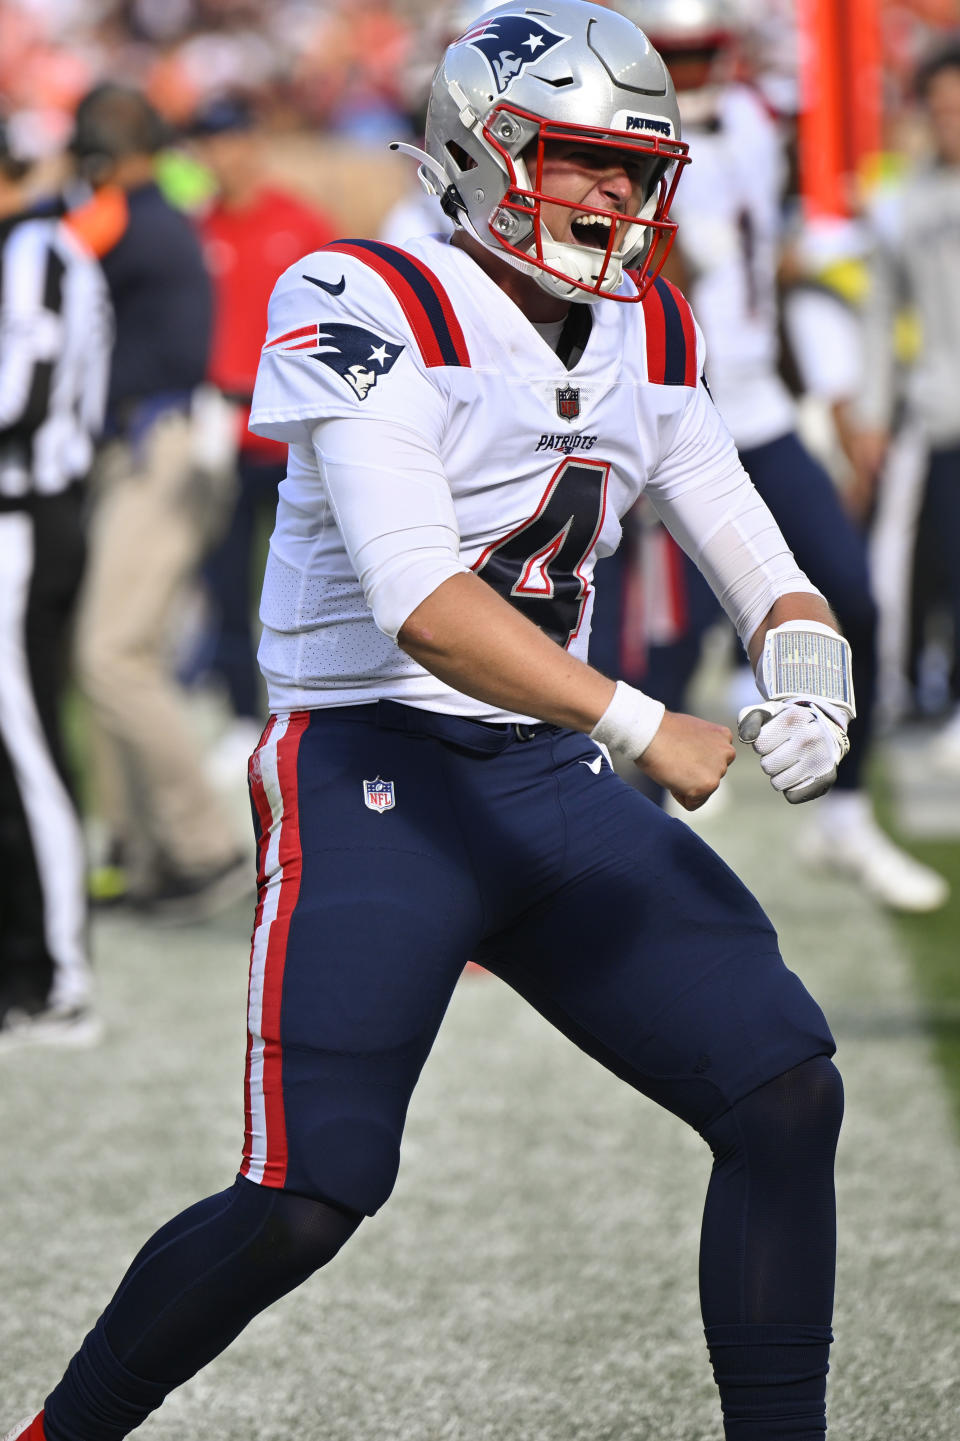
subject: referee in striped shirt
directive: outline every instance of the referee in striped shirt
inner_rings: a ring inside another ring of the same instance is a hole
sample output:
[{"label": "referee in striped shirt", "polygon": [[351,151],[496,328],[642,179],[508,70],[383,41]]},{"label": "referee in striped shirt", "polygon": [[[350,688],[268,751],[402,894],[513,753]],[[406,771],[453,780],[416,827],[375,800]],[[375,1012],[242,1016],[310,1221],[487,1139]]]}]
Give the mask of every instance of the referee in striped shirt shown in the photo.
[{"label": "referee in striped shirt", "polygon": [[69,627],[83,567],[84,551],[82,483],[92,463],[94,440],[102,425],[112,336],[112,319],[101,271],[58,219],[29,208],[26,180],[29,165],[16,153],[14,122],[0,123],[0,879],[0,1050],[27,1042],[87,1043],[96,1038],[97,1022],[91,1006],[85,906],[85,870],[80,822],[66,776],[59,720]]}]

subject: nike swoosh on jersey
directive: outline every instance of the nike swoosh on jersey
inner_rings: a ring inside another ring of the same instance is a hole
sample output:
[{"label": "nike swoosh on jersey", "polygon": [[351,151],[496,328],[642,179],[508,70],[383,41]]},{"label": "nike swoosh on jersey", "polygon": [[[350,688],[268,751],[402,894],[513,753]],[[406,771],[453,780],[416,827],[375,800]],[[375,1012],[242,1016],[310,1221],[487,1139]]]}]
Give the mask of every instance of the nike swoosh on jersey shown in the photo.
[{"label": "nike swoosh on jersey", "polygon": [[593,760],[581,760],[577,763],[587,766],[594,775],[599,775],[603,762],[603,757],[599,755]]},{"label": "nike swoosh on jersey", "polygon": [[330,283],[318,278],[303,273],[302,278],[322,289],[332,296],[338,296],[342,294],[345,288],[345,278],[343,275],[338,283]]}]

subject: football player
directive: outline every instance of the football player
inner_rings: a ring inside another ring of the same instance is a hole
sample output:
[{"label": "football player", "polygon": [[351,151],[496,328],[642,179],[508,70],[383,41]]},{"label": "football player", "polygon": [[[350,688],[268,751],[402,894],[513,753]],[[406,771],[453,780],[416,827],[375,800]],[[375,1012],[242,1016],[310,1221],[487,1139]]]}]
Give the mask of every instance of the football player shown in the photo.
[{"label": "football player", "polygon": [[[780,134],[762,99],[748,86],[733,82],[732,49],[738,22],[731,0],[615,0],[615,8],[642,28],[665,58],[675,85],[693,165],[679,193],[675,214],[681,229],[669,272],[688,292],[708,342],[708,384],[748,472],[805,572],[827,596],[853,646],[858,716],[851,729],[852,753],[840,772],[836,789],[798,836],[798,854],[811,865],[849,876],[882,902],[897,910],[923,912],[942,907],[950,891],[944,878],[903,851],[879,828],[863,781],[876,692],[876,609],[871,595],[865,540],[846,512],[831,479],[798,439],[794,403],[778,372],[777,266],[781,233],[780,207],[786,168]],[[651,646],[643,683],[670,706],[680,706],[699,654],[699,636],[687,633],[674,643]],[[690,563],[683,567],[683,614],[695,629],[712,621],[717,613],[698,573]],[[597,633],[619,625],[618,607],[605,607]],[[606,662],[612,648],[608,638],[601,659]]]},{"label": "football player", "polygon": [[704,1213],[700,1274],[703,1320],[729,1441],[821,1441],[835,1260],[834,1156],[843,1102],[832,1037],[821,1010],[780,957],[774,930],[754,898],[703,841],[616,777],[602,748],[631,759],[693,809],[717,788],[735,754],[727,728],[680,713],[586,665],[594,561],[617,545],[621,518],[645,490],[709,576],[757,665],[764,698],[748,728],[775,789],[797,802],[830,788],[854,710],[847,645],[756,494],[703,384],[703,345],[686,299],[656,274],[674,231],[668,207],[687,156],[671,81],[659,56],[628,19],[584,0],[498,6],[448,48],[433,83],[421,172],[457,225],[453,242],[427,237],[402,250],[371,240],[340,240],[289,268],[275,288],[250,423],[290,447],[263,593],[261,657],[273,713],[249,768],[259,850],[259,891],[251,958],[244,1156],[236,1182],[170,1221],[146,1243],[40,1413],[10,1434],[38,1441],[118,1441],[234,1338],[255,1314],[320,1268],[391,1194],[409,1099],[467,957],[483,962],[601,1065],[699,1132],[715,1156]]}]

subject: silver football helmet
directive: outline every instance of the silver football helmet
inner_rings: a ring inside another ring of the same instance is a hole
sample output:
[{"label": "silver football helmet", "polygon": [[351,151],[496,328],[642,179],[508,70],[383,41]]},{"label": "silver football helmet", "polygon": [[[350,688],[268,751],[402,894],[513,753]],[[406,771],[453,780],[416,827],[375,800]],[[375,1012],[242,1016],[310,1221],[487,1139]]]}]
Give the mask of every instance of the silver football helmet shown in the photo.
[{"label": "silver football helmet", "polygon": [[[420,176],[427,189],[441,196],[445,211],[492,252],[533,277],[550,295],[591,303],[620,290],[624,269],[632,269],[642,296],[662,266],[677,229],[668,212],[680,171],[688,158],[672,83],[660,56],[630,20],[588,0],[520,0],[482,13],[448,49],[433,78]],[[641,164],[642,197],[638,215],[578,204],[543,192],[542,179],[545,146],[554,140],[601,152],[634,152]],[[556,242],[540,216],[544,203],[574,211],[582,222],[574,242]],[[640,295],[615,295],[622,300],[640,299]]]}]

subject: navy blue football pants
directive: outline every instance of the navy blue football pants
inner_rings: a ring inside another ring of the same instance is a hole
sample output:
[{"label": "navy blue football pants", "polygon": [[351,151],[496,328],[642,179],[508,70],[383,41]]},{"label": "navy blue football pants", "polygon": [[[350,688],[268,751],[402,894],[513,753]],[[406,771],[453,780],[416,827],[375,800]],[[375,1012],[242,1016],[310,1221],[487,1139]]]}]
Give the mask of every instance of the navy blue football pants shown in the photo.
[{"label": "navy blue football pants", "polygon": [[[792,433],[762,446],[740,452],[742,462],[781,530],[801,569],[825,596],[851,646],[857,717],[849,727],[851,750],[838,771],[837,789],[859,789],[872,728],[876,688],[876,607],[871,594],[865,539],[847,514],[827,473]],[[683,556],[683,578],[687,624],[685,634],[671,644],[650,646],[643,674],[625,675],[619,661],[620,595],[628,557],[624,549],[599,567],[590,654],[591,663],[606,673],[620,676],[664,702],[668,709],[683,711],[687,688],[699,660],[703,632],[722,614],[718,602],[694,562]]]},{"label": "navy blue football pants", "polygon": [[951,686],[955,698],[960,698],[960,546],[960,446],[931,450],[915,540],[911,605],[911,650],[914,670],[925,643],[926,624],[931,606],[945,603],[948,608],[952,627]]},{"label": "navy blue football pants", "polygon": [[406,1108],[465,962],[472,957],[507,982],[588,1054],[703,1133],[716,1158],[704,1224],[701,1289],[707,1337],[731,1441],[817,1441],[822,1436],[835,1246],[832,1167],[842,1103],[830,1032],[819,1008],[780,958],[773,928],[745,886],[695,834],[619,780],[587,737],[553,727],[493,727],[384,703],[273,718],[251,762],[251,788],[259,847],[259,891],[251,960],[244,1159],[235,1187],[184,1212],[149,1241],[46,1406],[47,1441],[116,1441],[233,1338],[251,1316],[336,1253],[361,1219],[384,1203],[394,1185]]}]

